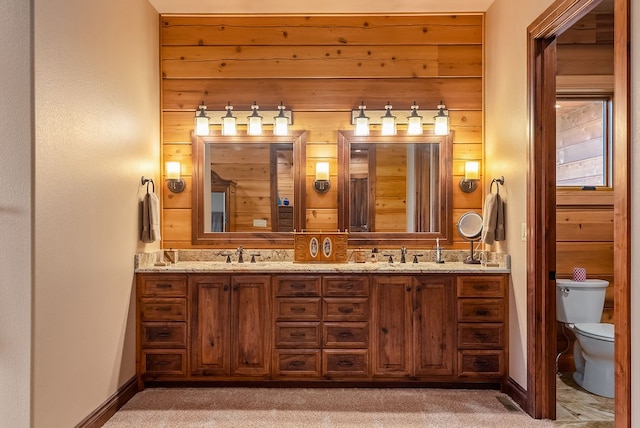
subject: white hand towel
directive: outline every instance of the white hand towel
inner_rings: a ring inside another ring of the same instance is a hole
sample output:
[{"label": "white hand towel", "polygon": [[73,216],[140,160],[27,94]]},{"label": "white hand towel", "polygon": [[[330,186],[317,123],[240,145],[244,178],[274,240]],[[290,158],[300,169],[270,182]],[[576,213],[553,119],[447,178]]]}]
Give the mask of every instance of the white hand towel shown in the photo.
[{"label": "white hand towel", "polygon": [[481,237],[482,241],[486,244],[493,244],[495,240],[497,219],[497,206],[498,204],[497,199],[498,195],[489,193],[486,197],[483,209],[483,227]]},{"label": "white hand towel", "polygon": [[146,243],[151,243],[160,240],[160,226],[159,219],[160,215],[159,204],[159,200],[155,193],[147,193],[143,200],[143,206],[142,213],[143,217],[142,221],[143,225],[142,229],[141,240]]}]

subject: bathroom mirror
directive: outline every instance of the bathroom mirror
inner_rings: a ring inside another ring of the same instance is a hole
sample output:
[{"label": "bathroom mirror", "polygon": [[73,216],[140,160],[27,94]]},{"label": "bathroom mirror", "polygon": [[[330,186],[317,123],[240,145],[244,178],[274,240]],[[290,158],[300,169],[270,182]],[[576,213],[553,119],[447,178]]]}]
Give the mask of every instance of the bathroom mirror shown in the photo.
[{"label": "bathroom mirror", "polygon": [[463,262],[467,264],[480,264],[480,261],[474,257],[474,251],[473,246],[475,241],[479,240],[481,236],[483,227],[483,219],[477,212],[466,212],[461,216],[457,225],[457,229],[460,236],[464,239],[470,241],[470,254]]},{"label": "bathroom mirror", "polygon": [[340,131],[338,145],[338,161],[340,169],[338,199],[338,225],[340,230],[349,230],[349,246],[433,245],[436,237],[446,244],[452,243],[452,135],[440,136],[429,134],[418,136],[354,136],[352,132]]},{"label": "bathroom mirror", "polygon": [[193,138],[192,243],[223,247],[242,245],[248,248],[270,248],[284,245],[289,246],[293,244],[293,229],[304,229],[304,216],[305,198],[302,173],[305,160],[305,132],[294,132],[289,136],[231,136],[213,135]]}]

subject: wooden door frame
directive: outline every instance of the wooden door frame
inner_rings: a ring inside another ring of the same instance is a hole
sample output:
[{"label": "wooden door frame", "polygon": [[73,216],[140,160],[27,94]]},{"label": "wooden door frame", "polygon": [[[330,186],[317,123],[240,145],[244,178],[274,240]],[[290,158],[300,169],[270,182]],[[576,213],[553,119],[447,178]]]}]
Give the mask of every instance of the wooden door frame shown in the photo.
[{"label": "wooden door frame", "polygon": [[[527,411],[532,417],[555,419],[556,408],[555,379],[556,334],[555,273],[555,115],[554,108],[556,71],[555,38],[596,6],[602,0],[557,0],[528,27],[528,94],[529,116],[529,170],[527,180],[527,189],[530,195],[527,205],[527,227],[530,239],[527,244],[527,349],[528,366],[527,373]],[[631,427],[631,389],[630,280],[631,276],[630,183],[630,53],[629,49],[630,31],[630,0],[614,0],[614,118],[613,125],[614,245],[615,415],[616,427]]]}]

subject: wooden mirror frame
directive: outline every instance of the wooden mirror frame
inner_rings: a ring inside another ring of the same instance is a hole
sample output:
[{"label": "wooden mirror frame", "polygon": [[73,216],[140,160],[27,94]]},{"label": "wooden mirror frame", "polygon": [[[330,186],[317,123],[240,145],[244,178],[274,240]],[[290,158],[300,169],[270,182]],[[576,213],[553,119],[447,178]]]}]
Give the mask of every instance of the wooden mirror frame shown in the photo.
[{"label": "wooden mirror frame", "polygon": [[453,223],[452,188],[453,184],[452,167],[452,145],[453,137],[451,133],[444,136],[437,136],[432,133],[416,136],[381,136],[377,135],[363,136],[354,136],[352,131],[338,131],[338,163],[339,167],[338,184],[338,230],[348,230],[350,192],[349,188],[351,143],[358,144],[392,142],[400,144],[435,142],[441,143],[440,178],[443,203],[440,207],[441,228],[439,232],[355,232],[349,234],[349,247],[371,246],[382,247],[399,247],[403,245],[416,248],[434,245],[436,237],[444,244],[453,244]]},{"label": "wooden mirror frame", "polygon": [[247,248],[293,248],[294,239],[292,232],[205,232],[203,204],[204,200],[204,144],[229,144],[233,143],[249,145],[258,143],[271,144],[291,143],[293,148],[294,168],[294,227],[299,230],[304,229],[306,220],[305,213],[306,200],[305,195],[306,132],[302,131],[294,131],[288,136],[249,136],[245,135],[229,136],[216,135],[202,136],[196,136],[192,134],[192,151],[193,161],[192,184],[192,245],[205,245],[212,248],[226,248],[240,246]]}]

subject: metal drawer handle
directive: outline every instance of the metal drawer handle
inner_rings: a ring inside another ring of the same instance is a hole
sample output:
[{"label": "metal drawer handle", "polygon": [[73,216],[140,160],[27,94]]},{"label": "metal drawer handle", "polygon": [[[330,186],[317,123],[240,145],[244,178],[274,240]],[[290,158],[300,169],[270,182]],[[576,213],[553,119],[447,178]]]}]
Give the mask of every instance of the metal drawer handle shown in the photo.
[{"label": "metal drawer handle", "polygon": [[295,332],[290,334],[290,337],[305,337],[306,335],[305,333]]},{"label": "metal drawer handle", "polygon": [[301,360],[293,360],[295,361],[291,361],[289,365],[291,367],[300,367],[305,365],[305,362]]},{"label": "metal drawer handle", "polygon": [[476,315],[481,316],[486,316],[490,314],[489,310],[483,309],[476,309],[475,312]]},{"label": "metal drawer handle", "polygon": [[298,284],[298,283],[294,284],[291,284],[291,288],[296,289],[304,289],[306,288],[306,284],[302,283]]},{"label": "metal drawer handle", "polygon": [[348,367],[353,366],[354,363],[352,361],[348,360],[340,360],[337,364],[338,366],[343,367]]},{"label": "metal drawer handle", "polygon": [[489,364],[489,362],[485,360],[475,360],[474,362],[474,366],[483,367],[483,368],[488,366]]},{"label": "metal drawer handle", "polygon": [[354,288],[354,285],[350,283],[346,283],[348,284],[341,284],[340,283],[339,288],[346,290],[349,290]]},{"label": "metal drawer handle", "polygon": [[291,311],[297,313],[301,313],[306,311],[306,308],[304,307],[291,307]]},{"label": "metal drawer handle", "polygon": [[338,334],[338,337],[343,338],[348,338],[353,337],[353,334],[350,332],[342,332]]},{"label": "metal drawer handle", "polygon": [[172,364],[171,363],[171,361],[165,360],[159,360],[161,361],[156,361],[156,365],[160,366],[164,366]]},{"label": "metal drawer handle", "polygon": [[481,333],[477,332],[475,334],[474,332],[474,337],[478,339],[485,339],[489,337],[489,335],[485,333]]},{"label": "metal drawer handle", "polygon": [[157,337],[162,337],[164,338],[169,337],[172,335],[168,332],[159,332],[157,335]]},{"label": "metal drawer handle", "polygon": [[159,312],[168,312],[172,310],[172,307],[168,306],[164,306],[166,307],[158,307],[155,309]]},{"label": "metal drawer handle", "polygon": [[489,289],[489,286],[486,284],[474,284],[473,287],[473,289],[481,291],[485,291]]},{"label": "metal drawer handle", "polygon": [[172,284],[162,283],[156,285],[157,288],[164,288],[164,289],[168,288],[172,288]]},{"label": "metal drawer handle", "polygon": [[353,312],[353,308],[351,307],[342,307],[338,308],[338,311],[344,314],[348,314]]}]

